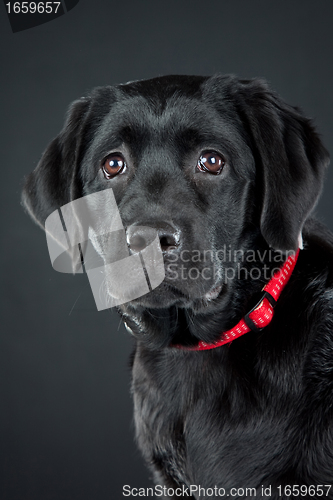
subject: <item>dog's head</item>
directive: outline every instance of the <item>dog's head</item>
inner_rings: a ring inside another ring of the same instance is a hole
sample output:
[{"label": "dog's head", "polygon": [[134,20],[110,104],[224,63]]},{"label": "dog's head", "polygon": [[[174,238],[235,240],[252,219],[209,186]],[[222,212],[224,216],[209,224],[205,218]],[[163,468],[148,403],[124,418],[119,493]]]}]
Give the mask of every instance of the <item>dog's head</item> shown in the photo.
[{"label": "dog's head", "polygon": [[[25,207],[42,227],[50,213],[73,200],[111,187],[127,234],[127,241],[132,252],[138,252],[147,238],[146,228],[152,228],[158,233],[165,263],[166,275],[162,284],[148,294],[132,302],[130,309],[165,309],[173,306],[195,309],[199,312],[219,300],[225,300],[233,286],[226,279],[225,259],[228,252],[257,248],[283,251],[296,250],[304,222],[314,208],[322,187],[324,168],[328,162],[328,155],[309,120],[297,109],[286,104],[261,80],[240,80],[232,76],[220,77],[167,76],[113,87],[100,87],[71,105],[64,128],[48,147],[35,171],[28,177],[23,196]],[[95,238],[94,246],[103,257],[108,256],[108,238],[102,242]],[[108,205],[92,206],[100,218],[108,215]],[[230,259],[229,265],[235,269],[237,259]]]}]

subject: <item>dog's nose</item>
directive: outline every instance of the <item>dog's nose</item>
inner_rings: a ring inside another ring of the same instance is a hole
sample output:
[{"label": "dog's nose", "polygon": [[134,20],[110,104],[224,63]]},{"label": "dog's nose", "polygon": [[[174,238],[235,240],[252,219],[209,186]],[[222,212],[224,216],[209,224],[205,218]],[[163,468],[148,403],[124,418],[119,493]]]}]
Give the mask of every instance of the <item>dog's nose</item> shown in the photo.
[{"label": "dog's nose", "polygon": [[162,251],[165,253],[170,251],[179,245],[180,237],[180,232],[173,224],[166,222],[146,222],[139,225],[132,225],[128,227],[126,231],[127,235],[127,242],[131,251],[134,252],[140,252],[150,244],[156,237],[158,235]]}]

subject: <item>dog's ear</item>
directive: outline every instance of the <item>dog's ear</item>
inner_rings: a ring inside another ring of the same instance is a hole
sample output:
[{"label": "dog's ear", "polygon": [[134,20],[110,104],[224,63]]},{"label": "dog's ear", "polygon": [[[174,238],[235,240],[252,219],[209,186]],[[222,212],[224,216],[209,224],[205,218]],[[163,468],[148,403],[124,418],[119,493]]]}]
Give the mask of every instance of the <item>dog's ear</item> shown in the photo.
[{"label": "dog's ear", "polygon": [[25,184],[22,195],[22,200],[23,204],[33,219],[43,227],[46,219],[54,210],[80,196],[80,194],[76,192],[79,188],[76,181],[78,156],[80,152],[81,133],[90,104],[90,98],[83,98],[74,102],[69,109],[66,121],[64,127],[60,133],[48,146],[36,168],[27,178]]},{"label": "dog's ear", "polygon": [[[102,121],[110,110],[115,99],[115,91],[113,87],[96,87],[89,95],[76,101],[70,106],[64,126],[61,132],[48,146],[35,170],[27,177],[22,194],[22,200],[23,204],[31,216],[41,227],[45,229],[45,221],[53,213],[47,224],[47,232],[55,242],[49,244],[50,255],[61,257],[60,264],[57,260],[57,270],[64,272],[81,272],[81,251],[77,243],[86,241],[86,227],[83,227],[81,218],[76,212],[76,204],[72,204],[73,201],[83,197],[82,174],[80,167],[85,153]],[[62,211],[57,211],[65,205],[66,220]],[[80,203],[81,209],[85,205]],[[63,229],[66,221],[66,230]],[[70,237],[66,231],[70,232]]]},{"label": "dog's ear", "polygon": [[322,186],[325,168],[329,162],[329,156],[309,119],[305,118],[298,108],[287,105],[278,95],[271,91],[265,81],[257,79],[245,81],[239,81],[237,87],[237,97],[235,98],[241,118],[250,135],[251,147],[255,158],[259,184],[262,194],[262,207],[260,225],[262,234],[269,245],[275,249],[284,251],[297,249],[299,237],[304,223],[317,202]]}]

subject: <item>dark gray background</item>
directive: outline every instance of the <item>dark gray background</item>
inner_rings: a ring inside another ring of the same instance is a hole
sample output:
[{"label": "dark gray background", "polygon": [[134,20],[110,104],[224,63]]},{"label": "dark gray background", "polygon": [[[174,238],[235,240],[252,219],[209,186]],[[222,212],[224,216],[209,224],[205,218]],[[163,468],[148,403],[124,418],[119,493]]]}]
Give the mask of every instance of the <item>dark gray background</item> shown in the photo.
[{"label": "dark gray background", "polygon": [[[121,499],[123,484],[139,487],[149,486],[151,481],[133,442],[132,407],[129,391],[130,376],[127,361],[132,342],[113,310],[97,312],[86,277],[60,274],[52,270],[43,232],[31,222],[20,206],[20,192],[24,176],[34,168],[47,144],[60,130],[68,104],[96,85],[117,83],[171,73],[195,74],[234,73],[242,77],[264,76],[288,102],[301,106],[307,115],[315,118],[327,148],[333,152],[333,63],[333,3],[326,0],[308,1],[226,0],[210,1],[81,0],[73,10],[56,20],[32,29],[13,34],[3,6],[0,21],[2,88],[1,135],[2,272],[1,399],[1,443],[0,499],[64,500]],[[318,216],[333,230],[332,169],[327,176],[324,193],[317,210]]]}]

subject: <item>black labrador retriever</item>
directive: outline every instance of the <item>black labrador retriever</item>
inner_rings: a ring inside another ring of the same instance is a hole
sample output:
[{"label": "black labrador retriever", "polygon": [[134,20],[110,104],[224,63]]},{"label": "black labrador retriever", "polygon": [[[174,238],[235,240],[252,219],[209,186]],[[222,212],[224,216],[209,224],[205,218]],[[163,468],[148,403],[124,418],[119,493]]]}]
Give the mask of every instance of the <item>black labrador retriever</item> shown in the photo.
[{"label": "black labrador retriever", "polygon": [[[138,228],[151,227],[157,232],[164,260],[165,279],[150,292],[117,307],[137,343],[132,361],[136,435],[140,449],[156,480],[156,496],[201,498],[295,498],[333,498],[333,261],[333,238],[328,230],[310,216],[321,191],[328,155],[311,123],[298,109],[287,104],[260,79],[242,80],[232,76],[166,76],[144,81],[97,88],[71,105],[64,128],[49,145],[35,171],[27,179],[23,195],[24,206],[42,227],[50,213],[71,201],[112,187],[131,251],[139,251],[146,234]],[[103,204],[95,208],[101,217],[107,217],[108,207]],[[98,250],[105,256],[107,247]]]}]

